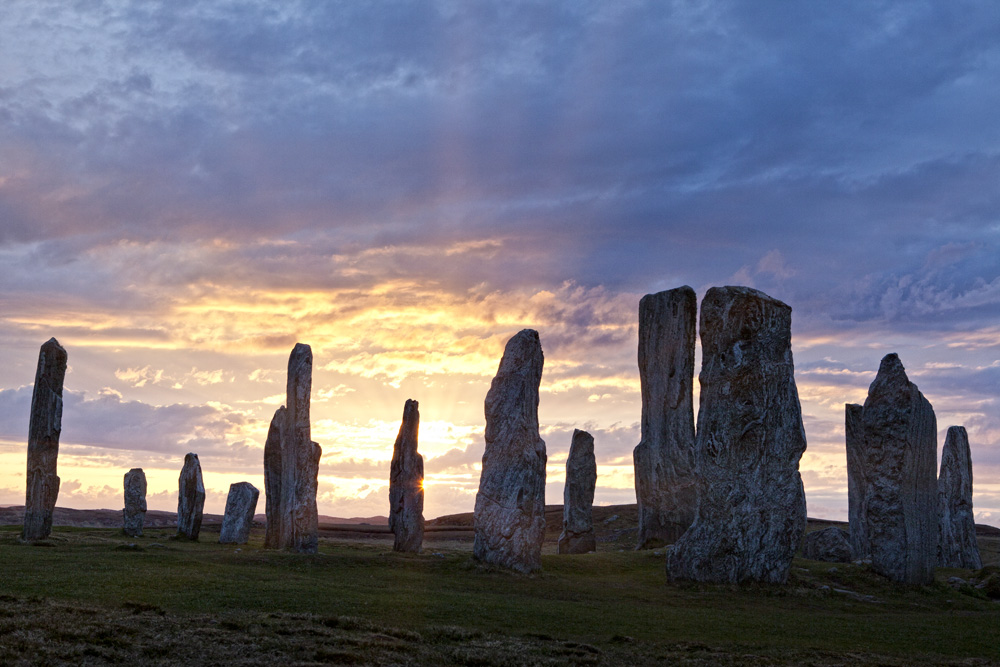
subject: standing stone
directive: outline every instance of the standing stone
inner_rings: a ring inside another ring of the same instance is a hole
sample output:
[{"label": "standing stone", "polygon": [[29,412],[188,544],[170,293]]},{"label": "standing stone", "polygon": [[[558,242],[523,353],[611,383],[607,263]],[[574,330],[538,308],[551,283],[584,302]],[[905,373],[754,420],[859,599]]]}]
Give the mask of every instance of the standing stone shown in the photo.
[{"label": "standing stone", "polygon": [[192,540],[197,540],[199,535],[202,520],[205,497],[205,492],[199,458],[196,453],[188,453],[185,457],[183,466],[179,478],[178,512],[177,521],[177,537],[182,537]]},{"label": "standing stone", "polygon": [[27,455],[26,498],[22,538],[25,542],[46,539],[51,533],[52,517],[58,495],[60,480],[57,474],[57,462],[63,402],[62,395],[67,363],[67,353],[54,337],[41,346],[34,384],[31,406]]},{"label": "standing stone", "polygon": [[936,465],[936,420],[932,406],[909,380],[897,354],[884,356],[863,406],[847,405],[846,418],[850,532],[854,558],[871,558],[873,569],[894,581],[912,584],[932,584],[937,555],[938,531]]},{"label": "standing stone", "polygon": [[264,548],[282,548],[282,495],[281,491],[282,477],[282,431],[286,417],[286,410],[284,406],[277,409],[271,421],[264,449],[264,469],[266,522]]},{"label": "standing stone", "polygon": [[309,344],[296,343],[290,355],[288,365],[285,423],[281,433],[281,496],[282,528],[281,546],[302,553],[316,553],[318,548],[318,525],[317,494],[319,461],[322,453],[319,445],[311,440],[310,403],[311,398],[312,354]]},{"label": "standing stone", "polygon": [[596,551],[596,542],[593,528],[592,509],[597,477],[596,462],[594,451],[594,438],[586,432],[575,428],[566,465],[566,480],[564,488],[563,529],[558,542],[558,554],[577,554]]},{"label": "standing stone", "polygon": [[498,370],[485,400],[485,446],[480,483],[474,510],[474,559],[526,573],[541,569],[541,548],[545,530],[544,504],[546,451],[544,442],[539,435],[538,415],[539,389],[544,359],[537,331],[525,328],[507,342]]},{"label": "standing stone", "polygon": [[675,542],[694,520],[697,500],[693,474],[695,438],[692,393],[696,336],[697,298],[693,288],[685,287],[647,295],[640,300],[638,360],[642,398],[641,441],[633,453],[639,523],[637,549],[652,548]]},{"label": "standing stone", "polygon": [[259,496],[259,490],[248,482],[231,483],[221,528],[219,542],[225,544],[244,544],[248,541]]},{"label": "standing stone", "polygon": [[982,569],[982,562],[976,537],[972,499],[973,480],[971,455],[966,428],[952,425],[948,430],[942,453],[940,473],[938,480],[939,539],[938,548],[938,565],[944,567],[971,569]]},{"label": "standing stone", "polygon": [[400,551],[418,553],[421,549],[424,530],[423,506],[424,502],[423,478],[423,457],[417,452],[419,423],[418,401],[407,400],[404,407],[402,421],[394,447],[390,475],[390,501],[389,526],[394,535],[394,551]]},{"label": "standing stone", "polygon": [[147,484],[144,472],[141,468],[135,468],[124,474],[124,503],[123,516],[124,532],[127,536],[134,537],[142,536],[142,532],[147,506],[146,500]]},{"label": "standing stone", "polygon": [[699,497],[695,521],[668,552],[667,567],[669,578],[719,582],[785,583],[794,554],[801,541],[806,521],[806,502],[797,462],[807,446],[793,371],[790,334],[791,307],[759,291],[744,287],[710,288],[702,304],[700,328],[703,352],[700,404],[696,443],[696,473]]},{"label": "standing stone", "polygon": [[825,529],[813,531],[806,534],[803,543],[803,557],[814,560],[828,562],[851,562],[852,554],[849,536],[849,532],[836,526],[832,526]]}]

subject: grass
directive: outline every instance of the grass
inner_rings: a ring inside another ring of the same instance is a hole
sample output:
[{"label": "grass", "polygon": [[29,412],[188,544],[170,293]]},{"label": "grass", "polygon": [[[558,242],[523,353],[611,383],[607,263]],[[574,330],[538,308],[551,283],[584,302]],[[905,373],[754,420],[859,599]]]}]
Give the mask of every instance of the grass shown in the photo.
[{"label": "grass", "polygon": [[474,563],[467,542],[428,543],[424,555],[392,554],[384,541],[322,539],[319,555],[307,556],[262,550],[260,534],[243,547],[217,545],[210,534],[197,543],[168,540],[170,531],[150,530],[144,538],[127,538],[112,529],[57,528],[45,547],[18,544],[19,527],[0,528],[0,662],[11,665],[29,655],[40,664],[119,661],[251,664],[290,662],[390,664],[721,664],[1000,664],[1000,605],[971,586],[959,591],[944,583],[949,576],[971,577],[968,571],[939,570],[937,585],[911,589],[888,583],[863,566],[830,564],[796,559],[788,585],[741,587],[667,583],[662,551],[606,551],[580,556],[543,555],[543,573],[524,577]]}]

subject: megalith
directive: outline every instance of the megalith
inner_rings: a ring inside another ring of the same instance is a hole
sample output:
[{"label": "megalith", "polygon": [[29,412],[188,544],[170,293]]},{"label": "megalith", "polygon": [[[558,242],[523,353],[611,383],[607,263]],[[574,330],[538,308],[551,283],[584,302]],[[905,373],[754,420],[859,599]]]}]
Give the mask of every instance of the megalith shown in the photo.
[{"label": "megalith", "polygon": [[566,479],[564,488],[563,521],[563,529],[558,541],[558,554],[577,554],[596,551],[596,541],[593,528],[592,509],[597,477],[596,462],[594,451],[594,438],[586,431],[575,429],[573,435],[566,465]]},{"label": "megalith", "polygon": [[144,471],[140,468],[135,468],[124,474],[124,495],[123,526],[124,532],[127,536],[134,537],[142,536],[145,515],[147,510],[146,496],[147,488],[147,483]]},{"label": "megalith", "polygon": [[696,518],[689,528],[667,552],[667,570],[669,578],[716,582],[785,582],[806,524],[806,502],[797,462],[807,447],[793,371],[789,306],[757,290],[745,287],[716,287],[709,290],[702,303],[700,324],[703,358],[700,379],[701,389],[695,452],[698,499]]},{"label": "megalith", "polygon": [[205,495],[200,462],[196,453],[187,453],[184,462],[179,478],[178,510],[177,517],[177,536],[197,541],[202,521]]},{"label": "megalith", "polygon": [[804,558],[826,562],[852,562],[852,554],[849,536],[849,532],[836,526],[831,526],[827,528],[807,533],[803,541],[802,553]]},{"label": "megalith", "polygon": [[389,512],[389,526],[394,535],[393,551],[417,553],[421,550],[424,530],[423,506],[424,502],[423,477],[423,458],[418,452],[419,411],[417,401],[410,399],[405,402],[401,425],[394,445],[390,471]]},{"label": "megalith", "polygon": [[63,403],[63,386],[67,364],[67,353],[54,337],[41,346],[37,365],[31,404],[27,453],[26,498],[22,538],[25,542],[46,539],[51,534],[52,518],[59,490],[60,480],[57,474],[57,461]]},{"label": "megalith", "polygon": [[231,484],[227,499],[220,535],[219,542],[225,544],[244,544],[248,541],[253,522],[260,491],[248,482],[239,482]]},{"label": "megalith", "polygon": [[641,441],[633,450],[638,519],[637,549],[658,547],[676,541],[693,521],[697,502],[695,481],[693,476],[695,437],[692,394],[696,335],[697,297],[692,287],[683,287],[644,296],[640,301],[638,359],[642,402]]},{"label": "megalith", "polygon": [[544,359],[537,331],[525,328],[507,342],[498,370],[485,399],[485,444],[480,483],[474,510],[474,559],[528,574],[541,568],[541,548],[545,530],[544,504],[546,451],[544,442],[539,435],[538,413],[539,389]]},{"label": "megalith", "polygon": [[912,584],[932,583],[937,556],[938,528],[936,465],[936,419],[932,406],[908,378],[898,356],[893,353],[885,356],[863,406],[847,404],[845,416],[851,544],[855,559],[870,558],[874,570],[896,582]]},{"label": "megalith", "polygon": [[282,481],[282,433],[286,417],[286,408],[282,405],[276,411],[270,423],[264,449],[264,466],[265,508],[266,518],[264,548],[282,548],[282,493],[281,489]]},{"label": "megalith", "polygon": [[309,345],[297,343],[290,354],[287,373],[285,419],[281,435],[281,546],[302,553],[315,553],[318,548],[318,522],[317,495],[319,463],[322,451],[319,445],[311,440],[310,405],[313,355]]},{"label": "megalith", "polygon": [[942,567],[973,569],[983,568],[976,535],[972,499],[973,483],[971,453],[966,429],[961,426],[951,426],[948,430],[942,452],[940,472],[938,480],[938,504],[939,522],[938,565]]}]

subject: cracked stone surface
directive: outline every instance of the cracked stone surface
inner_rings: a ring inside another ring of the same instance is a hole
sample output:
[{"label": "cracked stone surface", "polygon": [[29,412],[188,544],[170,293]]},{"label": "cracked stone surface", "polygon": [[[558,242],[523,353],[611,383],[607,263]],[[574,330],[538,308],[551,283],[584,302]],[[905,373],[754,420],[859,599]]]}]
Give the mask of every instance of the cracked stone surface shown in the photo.
[{"label": "cracked stone surface", "polygon": [[57,475],[57,464],[63,402],[63,385],[66,372],[68,354],[54,337],[41,346],[37,365],[31,404],[27,452],[26,497],[22,539],[26,541],[35,541],[47,538],[51,534],[52,517],[59,491],[60,479]]},{"label": "cracked stone surface", "polygon": [[938,565],[942,567],[979,569],[983,566],[976,536],[972,501],[973,479],[971,452],[966,429],[961,426],[951,426],[948,430],[942,452],[941,465],[938,481],[938,504],[939,522]]},{"label": "cracked stone surface", "polygon": [[424,501],[423,481],[424,477],[423,458],[418,452],[419,413],[417,401],[410,399],[405,404],[400,428],[394,445],[390,473],[390,503],[389,526],[394,535],[394,551],[419,553],[421,549],[424,531],[423,505]]},{"label": "cracked stone surface", "polygon": [[545,530],[544,504],[546,451],[544,442],[539,435],[538,414],[539,388],[544,360],[538,333],[525,328],[507,342],[499,367],[485,401],[485,447],[480,483],[474,510],[474,559],[526,573],[541,569],[541,548]]},{"label": "cracked stone surface", "polygon": [[563,519],[563,529],[558,542],[558,554],[576,554],[596,551],[596,541],[593,527],[592,510],[597,478],[596,460],[594,452],[594,439],[592,434],[575,428],[566,465],[566,480],[564,488]]},{"label": "cracked stone surface", "polygon": [[202,472],[198,455],[194,453],[187,453],[185,458],[179,480],[177,535],[192,540],[198,540],[202,521],[205,498],[205,490],[202,477]]},{"label": "cracked stone surface", "polygon": [[832,526],[827,528],[807,533],[803,541],[803,557],[814,560],[829,562],[841,562],[845,563],[853,561],[852,555],[849,532],[836,526]]},{"label": "cracked stone surface", "polygon": [[140,468],[135,468],[124,474],[124,494],[123,527],[125,534],[132,537],[142,536],[145,516],[147,509],[146,497],[147,489],[147,483],[144,471]]},{"label": "cracked stone surface", "polygon": [[219,542],[225,544],[244,544],[248,541],[259,496],[259,490],[248,482],[240,482],[231,484],[227,499],[220,535]]}]

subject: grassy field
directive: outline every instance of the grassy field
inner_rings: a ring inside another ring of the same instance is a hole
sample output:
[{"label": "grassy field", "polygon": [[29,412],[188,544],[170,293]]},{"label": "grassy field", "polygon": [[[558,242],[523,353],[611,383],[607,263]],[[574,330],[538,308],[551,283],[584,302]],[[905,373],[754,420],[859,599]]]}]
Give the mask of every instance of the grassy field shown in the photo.
[{"label": "grassy field", "polygon": [[[937,585],[914,589],[889,585],[863,566],[827,564],[797,559],[788,585],[740,587],[667,583],[662,550],[637,552],[606,542],[598,553],[578,556],[544,555],[541,575],[520,576],[475,564],[468,539],[429,539],[421,556],[392,554],[384,538],[360,539],[322,538],[320,554],[309,556],[263,551],[259,533],[244,547],[218,545],[210,532],[198,543],[172,541],[167,530],[149,530],[143,538],[131,539],[112,529],[57,528],[44,547],[18,544],[18,526],[0,528],[0,663],[283,664],[437,664],[478,665],[551,664],[806,664],[821,665],[1000,664],[1000,605],[969,585],[958,590],[945,583],[949,576],[973,577],[972,572],[940,570]],[[996,560],[996,544],[986,539],[987,560]]]}]

